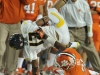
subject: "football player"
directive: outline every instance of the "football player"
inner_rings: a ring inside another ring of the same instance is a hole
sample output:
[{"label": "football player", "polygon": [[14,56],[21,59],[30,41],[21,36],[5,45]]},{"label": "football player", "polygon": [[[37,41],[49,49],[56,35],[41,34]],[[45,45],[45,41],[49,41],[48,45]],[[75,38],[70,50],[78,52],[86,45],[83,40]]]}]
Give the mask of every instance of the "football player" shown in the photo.
[{"label": "football player", "polygon": [[55,64],[56,62],[57,67],[61,68],[59,69],[56,68],[54,71],[54,72],[59,74],[60,75],[100,75],[98,72],[93,71],[89,70],[86,68],[81,56],[75,49],[71,48],[68,48],[66,49],[62,52],[57,55],[55,59]]},{"label": "football player", "polygon": [[24,20],[30,20],[35,21],[38,17],[41,18],[43,17],[43,13],[42,2],[40,5],[40,0],[33,0],[33,3],[26,5],[24,5],[24,8],[25,16]]},{"label": "football player", "polygon": [[[31,66],[35,66],[33,68],[33,75],[35,75],[38,67],[37,61],[38,63],[37,59],[37,55],[41,50],[42,48],[43,50],[44,44],[43,46],[43,40],[38,40],[36,36],[37,36],[37,35],[36,31],[34,34],[33,32],[38,29],[40,28],[36,25],[40,25],[40,26],[47,23],[49,19],[48,17],[45,17],[35,22],[29,21],[27,21],[23,22],[22,26],[21,27],[22,34],[24,38],[24,46],[25,44],[24,49],[25,47],[24,56],[25,58],[29,58],[27,59],[32,62],[33,65]],[[50,8],[48,11],[50,12],[48,13],[50,18],[55,24],[54,25],[56,26],[44,27],[41,29],[45,30],[46,34],[48,34],[48,36],[50,36],[54,38],[60,42],[65,46],[67,46],[67,43],[68,45],[70,38],[69,40],[69,35],[67,26],[63,18],[58,12],[55,8]],[[11,39],[13,38],[12,42],[13,44],[11,46],[17,49],[20,48],[22,48],[23,44],[23,42],[22,44],[23,38],[21,42],[14,42],[16,39],[14,39],[13,35],[10,39]],[[49,43],[48,45],[45,41],[44,43],[46,44],[45,47],[46,46],[45,48],[51,45]],[[20,38],[16,38],[21,40],[21,34],[20,37]],[[15,47],[15,43],[17,43],[16,45]],[[61,36],[64,35],[64,37]],[[19,36],[19,34],[17,35],[18,36]],[[56,7],[58,7],[57,5]],[[66,31],[66,35],[65,33]],[[27,42],[28,40],[28,44]],[[59,1],[58,2],[59,4]]]},{"label": "football player", "polygon": [[94,44],[98,53],[100,52],[100,6],[99,5],[100,1],[98,0],[93,1],[95,0],[87,0],[90,6],[92,15],[93,23],[93,38]]},{"label": "football player", "polygon": [[[34,21],[43,17],[43,8],[45,1],[43,0],[33,0],[33,2],[29,4],[24,4],[24,7],[23,7],[25,14],[25,18],[22,20],[29,20]],[[24,51],[21,51],[21,52],[18,59],[17,68],[15,72],[17,74],[21,74],[26,70],[24,69],[23,71],[22,66],[24,59],[22,56],[22,52]],[[27,70],[28,72],[26,73],[31,74],[32,67],[30,63],[28,61],[27,66]]]},{"label": "football player", "polygon": [[[93,25],[92,31],[93,29],[92,33],[93,31],[93,39],[94,45],[99,55],[100,53],[100,6],[99,5],[100,1],[98,0],[93,1],[95,0],[87,0],[88,3],[90,7],[92,16],[93,23],[92,27]],[[85,52],[84,51],[85,56],[84,54],[83,57],[86,63],[87,57],[87,56]],[[93,69],[93,68],[90,62],[89,64],[89,68],[92,69]]]}]

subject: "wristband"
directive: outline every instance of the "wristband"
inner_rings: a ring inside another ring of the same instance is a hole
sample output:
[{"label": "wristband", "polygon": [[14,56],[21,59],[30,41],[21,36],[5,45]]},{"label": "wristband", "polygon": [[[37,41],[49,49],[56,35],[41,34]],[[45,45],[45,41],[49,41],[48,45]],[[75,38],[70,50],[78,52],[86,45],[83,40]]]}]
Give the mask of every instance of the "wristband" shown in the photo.
[{"label": "wristband", "polygon": [[93,33],[89,33],[88,31],[88,37],[92,37],[93,35]]},{"label": "wristband", "polygon": [[43,39],[47,39],[49,37],[45,34],[44,33]]},{"label": "wristband", "polygon": [[88,36],[88,37],[92,37],[93,36],[92,29],[92,25],[87,25],[88,33],[87,32]]},{"label": "wristband", "polygon": [[48,36],[48,38],[46,39],[50,44],[54,46],[54,45],[56,41],[54,38]]},{"label": "wristband", "polygon": [[43,18],[43,15],[41,14],[39,14],[36,19],[37,20]]}]

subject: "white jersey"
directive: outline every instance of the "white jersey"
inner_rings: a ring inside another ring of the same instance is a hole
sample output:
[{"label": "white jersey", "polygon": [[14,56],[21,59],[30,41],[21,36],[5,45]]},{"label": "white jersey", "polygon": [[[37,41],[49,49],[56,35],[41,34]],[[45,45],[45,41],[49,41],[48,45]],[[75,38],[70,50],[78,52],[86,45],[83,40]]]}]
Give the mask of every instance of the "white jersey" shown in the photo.
[{"label": "white jersey", "polygon": [[[49,26],[41,27],[48,36],[52,37],[56,40],[57,40],[64,45],[67,45],[69,43],[70,39],[68,28],[65,21],[64,20],[64,19],[55,8],[51,8],[49,9],[48,10],[48,14],[49,18],[53,21],[54,24]],[[38,42],[36,43],[41,42],[43,41],[41,40],[37,40],[35,37],[34,39],[33,32],[39,28],[36,24],[36,23],[29,20],[28,21],[24,21],[22,25],[21,26],[21,30],[24,38],[28,38],[25,40],[28,41],[28,45],[25,45],[25,50],[24,54],[26,55],[24,55],[26,59],[27,57],[31,60],[38,58],[37,57],[37,53],[39,53],[42,49],[50,47],[51,45],[49,42],[45,41],[43,42],[45,43],[42,43],[36,46],[32,45],[34,46],[30,45],[30,43],[34,43],[36,41]],[[59,39],[57,39],[56,34],[57,33],[58,33]]]},{"label": "white jersey", "polygon": [[56,33],[57,31],[59,38],[58,40],[61,44],[66,45],[68,44],[70,40],[69,31],[65,21],[63,17],[59,12],[57,12],[59,11],[54,8],[50,8],[49,10],[48,8],[48,15],[51,20],[54,24],[51,26],[42,27],[42,28],[47,35],[52,37],[56,39],[57,40]]},{"label": "white jersey", "polygon": [[21,31],[24,38],[24,57],[28,59],[30,61],[37,59],[37,55],[40,51],[45,49],[51,46],[50,44],[45,42],[45,44],[43,40],[40,40],[34,37],[34,33],[33,33],[37,28],[38,30],[38,26],[35,24],[36,23],[29,20],[28,21],[24,21],[22,25],[21,26]]}]

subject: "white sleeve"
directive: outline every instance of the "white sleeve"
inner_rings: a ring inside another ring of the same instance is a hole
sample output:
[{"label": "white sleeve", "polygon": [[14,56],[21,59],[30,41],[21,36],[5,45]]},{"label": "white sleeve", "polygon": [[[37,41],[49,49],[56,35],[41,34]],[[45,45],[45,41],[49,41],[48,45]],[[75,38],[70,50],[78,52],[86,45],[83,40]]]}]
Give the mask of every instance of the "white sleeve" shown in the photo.
[{"label": "white sleeve", "polygon": [[46,40],[53,46],[54,46],[54,45],[57,40],[56,40],[53,38],[49,36],[48,37]]},{"label": "white sleeve", "polygon": [[92,25],[93,24],[92,19],[91,13],[89,5],[86,5],[85,12],[86,10],[85,14],[85,18],[84,18],[87,25]]},{"label": "white sleeve", "polygon": [[[86,4],[85,12],[86,10],[85,15],[85,19],[84,17],[87,27],[88,31],[88,35],[89,37],[93,36],[92,29],[92,25],[93,23],[91,13],[90,9],[88,4]],[[87,3],[87,2],[86,1],[86,3]]]},{"label": "white sleeve", "polygon": [[54,13],[58,13],[58,11],[54,8],[49,8],[48,11],[48,15],[51,20],[55,23],[58,23],[59,21],[59,20],[56,16],[51,13],[53,12]]},{"label": "white sleeve", "polygon": [[66,23],[63,17],[58,11],[58,10],[54,8],[50,8],[49,10],[48,8],[48,15],[52,22],[54,23],[56,24],[54,24],[56,28],[60,28],[64,26]]}]

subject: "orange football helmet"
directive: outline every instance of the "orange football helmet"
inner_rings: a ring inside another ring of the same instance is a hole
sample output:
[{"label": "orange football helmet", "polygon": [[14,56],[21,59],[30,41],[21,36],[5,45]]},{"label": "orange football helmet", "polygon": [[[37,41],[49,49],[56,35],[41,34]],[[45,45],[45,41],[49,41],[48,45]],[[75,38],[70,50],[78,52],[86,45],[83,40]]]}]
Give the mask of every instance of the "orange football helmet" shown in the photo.
[{"label": "orange football helmet", "polygon": [[68,70],[74,67],[76,63],[76,61],[75,56],[69,53],[64,53],[66,52],[62,53],[59,53],[56,58],[55,61],[58,66],[59,67],[63,69],[64,70]]}]

